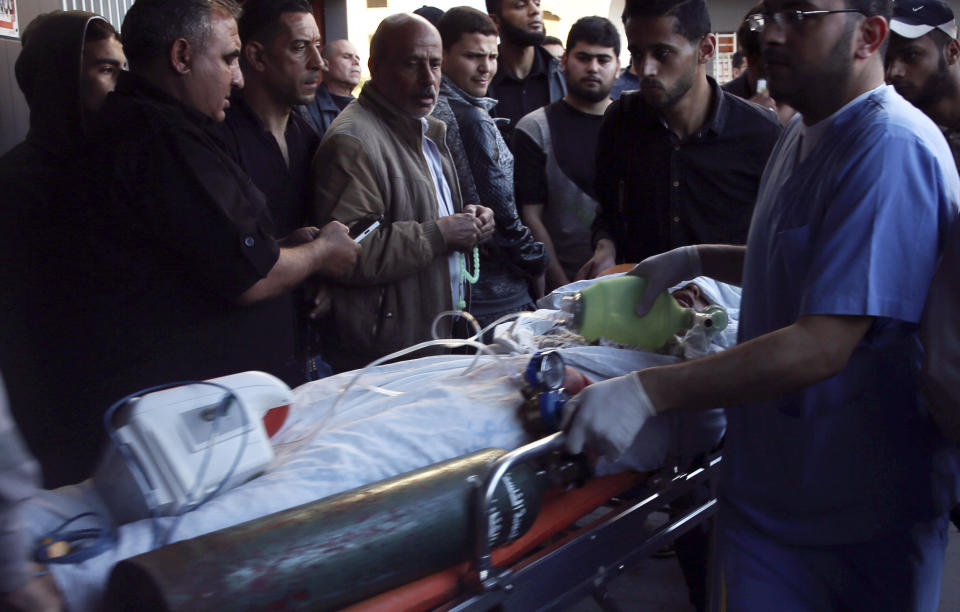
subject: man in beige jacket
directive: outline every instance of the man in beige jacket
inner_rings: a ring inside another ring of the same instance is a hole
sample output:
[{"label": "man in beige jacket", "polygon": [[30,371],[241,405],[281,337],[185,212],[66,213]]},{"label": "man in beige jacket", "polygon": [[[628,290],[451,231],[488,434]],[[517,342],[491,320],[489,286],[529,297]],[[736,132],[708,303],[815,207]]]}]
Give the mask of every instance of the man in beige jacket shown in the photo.
[{"label": "man in beige jacket", "polygon": [[[313,162],[315,221],[336,220],[349,225],[382,218],[380,227],[363,240],[361,253],[353,272],[331,288],[329,359],[337,371],[359,367],[381,356],[428,339],[434,316],[455,306],[464,294],[462,256],[493,233],[494,223],[491,209],[475,205],[463,206],[456,173],[445,144],[445,125],[428,114],[436,103],[441,76],[442,49],[440,35],[428,21],[413,15],[397,14],[382,21],[371,41],[369,65],[371,76],[357,100],[348,105],[329,128]],[[449,332],[449,325],[440,325],[441,332]]]}]

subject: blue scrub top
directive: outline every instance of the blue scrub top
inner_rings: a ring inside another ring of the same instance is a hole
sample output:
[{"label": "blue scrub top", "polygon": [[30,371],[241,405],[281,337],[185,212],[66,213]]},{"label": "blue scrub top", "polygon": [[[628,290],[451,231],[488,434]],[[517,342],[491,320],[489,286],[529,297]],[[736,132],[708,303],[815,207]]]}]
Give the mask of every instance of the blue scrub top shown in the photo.
[{"label": "blue scrub top", "polygon": [[960,201],[960,184],[947,143],[934,124],[889,87],[881,87],[857,98],[829,118],[807,129],[797,116],[782,134],[765,171],[748,239],[739,340],[744,341],[790,325],[803,315],[865,315],[877,318],[841,374],[768,402],[728,409],[729,421],[720,498],[727,520],[743,520],[787,543],[818,545],[865,541],[896,525],[942,513],[948,477],[934,467],[935,455],[943,445],[918,397],[917,380],[922,351],[915,334],[935,266]]}]

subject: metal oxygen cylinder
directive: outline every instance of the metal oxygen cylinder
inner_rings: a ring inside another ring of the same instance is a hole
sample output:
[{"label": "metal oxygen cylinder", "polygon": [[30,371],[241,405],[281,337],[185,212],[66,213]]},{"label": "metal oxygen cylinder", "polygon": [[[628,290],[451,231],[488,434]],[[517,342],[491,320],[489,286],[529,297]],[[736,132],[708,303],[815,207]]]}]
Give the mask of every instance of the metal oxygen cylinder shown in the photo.
[{"label": "metal oxygen cylinder", "polygon": [[[315,610],[334,610],[469,559],[472,547],[472,506],[477,500],[477,485],[503,450],[484,450],[189,540],[182,541],[120,562],[110,576],[106,600],[108,609],[190,610],[199,609],[247,610],[300,608]],[[490,510],[489,541],[493,547],[518,539],[530,528],[540,510],[543,493],[556,475],[523,464],[512,468],[501,482]]]},{"label": "metal oxygen cylinder", "polygon": [[572,327],[589,341],[594,341],[602,337],[623,344],[639,347],[653,351],[662,349],[678,334],[692,327],[700,318],[705,326],[719,332],[727,326],[727,313],[721,306],[709,306],[701,313],[682,307],[667,291],[660,294],[647,314],[641,317],[636,315],[635,308],[646,287],[646,279],[638,276],[624,275],[623,276],[604,278],[575,294],[564,298],[561,309],[573,315]]}]

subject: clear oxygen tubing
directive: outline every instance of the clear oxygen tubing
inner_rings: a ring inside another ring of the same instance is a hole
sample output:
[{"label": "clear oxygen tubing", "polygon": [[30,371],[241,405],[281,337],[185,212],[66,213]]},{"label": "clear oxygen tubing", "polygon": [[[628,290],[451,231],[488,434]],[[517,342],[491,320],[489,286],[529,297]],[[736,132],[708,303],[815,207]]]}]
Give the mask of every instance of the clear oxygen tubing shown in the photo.
[{"label": "clear oxygen tubing", "polygon": [[[457,317],[464,318],[474,330],[475,334],[464,340],[475,342],[484,347],[484,351],[476,352],[475,358],[460,375],[468,375],[478,364],[481,352],[485,352],[494,356],[498,363],[502,364],[497,353],[490,351],[488,345],[482,344],[481,339],[486,332],[494,328],[501,323],[514,319],[518,319],[521,313],[510,313],[499,318],[482,329],[474,316],[467,311],[457,310],[441,311],[434,319],[431,325],[431,335],[435,340],[440,339],[437,327],[440,321],[446,317]],[[510,371],[507,367],[503,366],[509,378],[520,374]]]},{"label": "clear oxygen tubing", "polygon": [[[315,437],[329,422],[333,417],[338,415],[337,411],[346,394],[369,369],[417,351],[436,346],[443,346],[451,348],[470,346],[478,349],[475,358],[460,374],[465,376],[472,371],[479,361],[482,353],[493,357],[511,380],[515,380],[519,390],[522,380],[520,373],[512,370],[502,362],[499,355],[489,346],[477,341],[483,334],[501,323],[518,317],[521,313],[512,313],[498,319],[481,330],[475,318],[467,311],[450,310],[439,313],[434,319],[431,325],[431,334],[435,338],[400,350],[377,359],[356,371],[352,378],[340,389],[332,407],[320,420],[303,435],[296,439],[275,446],[275,459],[272,465],[276,465],[293,452],[312,441]],[[438,338],[437,325],[446,316],[457,316],[465,318],[477,333],[467,339],[446,338]],[[391,396],[400,394],[374,385],[363,386],[364,390]]]},{"label": "clear oxygen tubing", "polygon": [[[572,316],[567,313],[560,311],[548,313],[523,311],[514,313],[510,313],[499,318],[482,329],[471,314],[465,311],[453,310],[440,312],[435,318],[431,327],[431,334],[434,338],[438,338],[437,325],[444,316],[457,316],[465,318],[475,330],[475,334],[467,339],[478,341],[485,334],[502,323],[514,321],[511,333],[522,318],[531,317],[550,320],[561,324],[571,320]],[[463,375],[470,373],[478,363],[480,354],[478,352],[476,357],[472,363],[464,370]],[[518,373],[507,374],[514,375],[522,382],[522,375]]]}]

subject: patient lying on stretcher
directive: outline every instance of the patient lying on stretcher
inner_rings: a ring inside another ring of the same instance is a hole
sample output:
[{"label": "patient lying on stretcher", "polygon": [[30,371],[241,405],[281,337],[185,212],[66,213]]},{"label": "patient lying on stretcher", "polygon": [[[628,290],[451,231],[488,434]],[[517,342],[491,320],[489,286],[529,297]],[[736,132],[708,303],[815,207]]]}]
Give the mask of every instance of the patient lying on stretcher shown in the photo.
[{"label": "patient lying on stretcher", "polygon": [[[522,398],[520,377],[536,347],[523,345],[540,321],[533,315],[498,332],[499,350],[514,354],[482,357],[473,369],[474,356],[444,355],[387,364],[366,370],[342,397],[340,392],[358,372],[348,372],[303,385],[294,391],[294,402],[287,420],[271,441],[278,457],[266,473],[239,487],[224,492],[199,509],[184,515],[172,537],[174,541],[194,537],[485,448],[514,449],[529,441],[516,412]],[[651,471],[711,449],[722,436],[724,424],[722,411],[683,416],[666,416],[645,428],[621,465],[598,464],[599,472],[627,469]],[[118,546],[80,564],[50,567],[52,573],[71,610],[95,609],[100,603],[109,571],[119,560],[152,549],[154,524],[148,519],[117,527]],[[620,375],[629,371],[676,361],[677,357],[611,347],[574,345],[558,349],[568,365],[596,381]],[[71,516],[88,511],[108,514],[91,486],[85,483],[43,493],[31,502],[26,515],[33,535],[41,535]],[[695,281],[705,298],[726,307],[733,323],[738,315],[739,291],[706,278]],[[574,283],[545,298],[539,306],[549,310],[551,302],[580,289],[582,283]],[[683,300],[699,300],[692,288],[678,296]],[[172,517],[158,519],[162,529],[170,528]],[[718,351],[730,339],[726,335],[716,338]],[[78,529],[91,526],[81,522],[72,526]]]},{"label": "patient lying on stretcher", "polygon": [[[518,320],[498,326],[494,336],[494,344],[509,352],[523,353],[554,348],[563,348],[591,344],[571,329],[557,314],[565,298],[573,295],[600,279],[590,279],[569,284],[556,290],[538,302],[539,310]],[[689,359],[728,348],[736,343],[741,288],[721,283],[708,277],[699,277],[671,288],[671,294],[680,305],[699,312],[711,305],[721,305],[728,313],[729,321],[727,327],[705,339],[696,335],[703,330],[693,330],[685,337],[659,351]],[[642,349],[627,346],[602,338],[598,344],[613,347]]]}]

